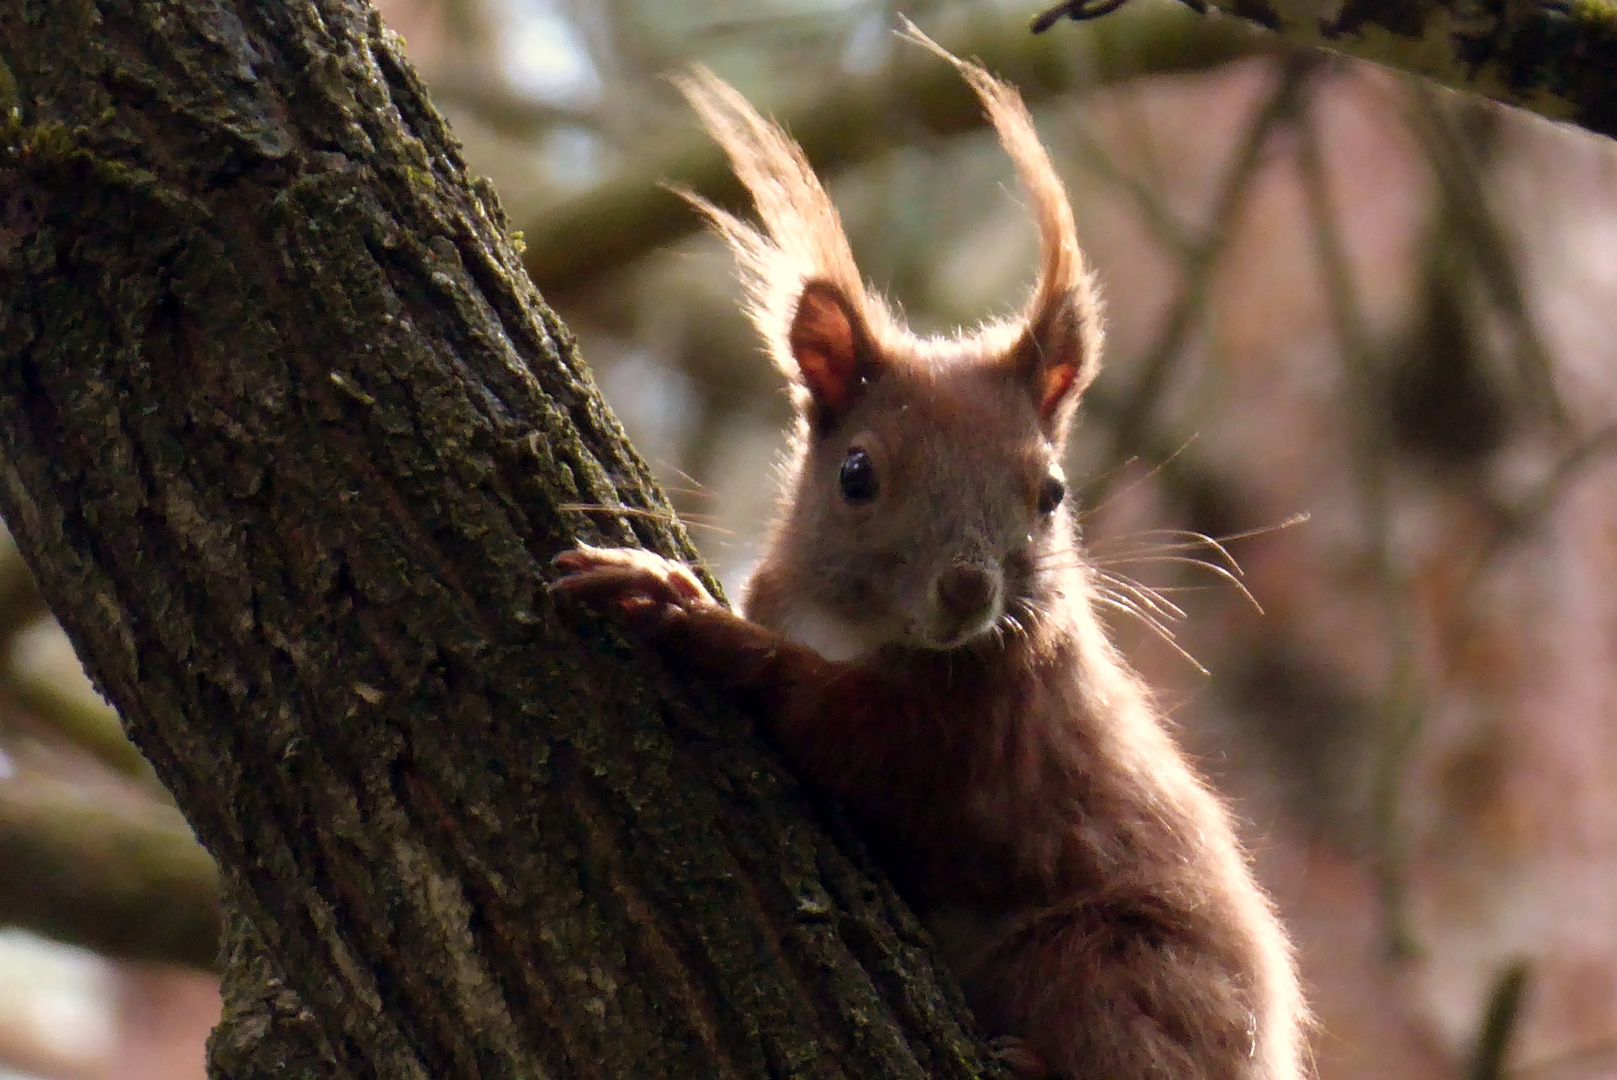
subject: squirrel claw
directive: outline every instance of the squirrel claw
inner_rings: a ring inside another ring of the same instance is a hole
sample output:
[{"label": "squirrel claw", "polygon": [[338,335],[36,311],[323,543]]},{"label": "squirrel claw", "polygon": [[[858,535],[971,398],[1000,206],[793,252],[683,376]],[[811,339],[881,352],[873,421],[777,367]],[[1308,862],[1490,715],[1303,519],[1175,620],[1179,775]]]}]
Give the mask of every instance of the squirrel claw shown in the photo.
[{"label": "squirrel claw", "polygon": [[605,607],[610,606],[636,622],[662,623],[686,610],[715,603],[704,587],[687,568],[648,551],[628,548],[598,548],[583,545],[555,556],[553,564],[564,573],[550,585],[554,591],[566,593],[590,604]]}]

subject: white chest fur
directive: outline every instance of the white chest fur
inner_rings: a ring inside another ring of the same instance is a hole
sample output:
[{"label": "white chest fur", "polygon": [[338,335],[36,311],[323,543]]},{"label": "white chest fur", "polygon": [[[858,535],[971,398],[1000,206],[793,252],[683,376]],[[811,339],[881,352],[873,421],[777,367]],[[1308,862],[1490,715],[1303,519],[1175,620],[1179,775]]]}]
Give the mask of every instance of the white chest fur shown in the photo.
[{"label": "white chest fur", "polygon": [[776,629],[789,640],[812,649],[829,661],[844,662],[854,660],[873,652],[879,645],[860,632],[857,627],[825,611],[817,605],[810,604],[797,607],[785,613]]}]

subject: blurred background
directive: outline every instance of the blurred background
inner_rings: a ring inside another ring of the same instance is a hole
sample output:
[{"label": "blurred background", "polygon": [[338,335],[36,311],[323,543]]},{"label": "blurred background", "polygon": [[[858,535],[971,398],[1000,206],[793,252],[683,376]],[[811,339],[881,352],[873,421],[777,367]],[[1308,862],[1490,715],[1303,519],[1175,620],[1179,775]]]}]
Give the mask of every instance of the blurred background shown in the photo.
[{"label": "blurred background", "polygon": [[[1106,20],[1027,35],[1036,6],[918,1],[901,9],[941,42],[1020,84],[1073,196],[1081,235],[1108,297],[1108,367],[1087,397],[1069,463],[1087,541],[1109,578],[1108,621],[1200,760],[1236,802],[1259,866],[1294,931],[1321,1025],[1315,1052],[1323,1080],[1567,1079],[1617,1076],[1617,333],[1617,149],[1610,142],[1337,57],[1291,51],[1225,20],[1199,18],[1172,0],[1136,0]],[[861,0],[387,0],[379,4],[463,142],[472,169],[494,180],[542,292],[578,336],[603,388],[731,590],[745,576],[770,509],[787,401],[738,310],[729,257],[658,181],[690,182],[737,206],[735,187],[663,77],[700,58],[796,132],[832,186],[866,275],[927,332],[1015,309],[1031,280],[1037,246],[1009,166],[947,66],[891,34],[900,8]],[[0,560],[0,1076],[81,1080],[203,1077],[203,1041],[220,1008],[212,971],[217,889],[211,866],[81,673],[8,543]]]}]

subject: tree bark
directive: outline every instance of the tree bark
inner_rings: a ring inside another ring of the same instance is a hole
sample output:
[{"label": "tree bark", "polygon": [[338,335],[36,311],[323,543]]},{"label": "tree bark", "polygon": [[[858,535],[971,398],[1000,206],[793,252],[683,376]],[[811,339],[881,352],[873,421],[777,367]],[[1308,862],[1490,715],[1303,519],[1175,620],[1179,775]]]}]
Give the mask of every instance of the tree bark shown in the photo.
[{"label": "tree bark", "polygon": [[[834,844],[748,722],[587,612],[557,609],[545,588],[549,557],[581,536],[689,557],[692,550],[592,386],[567,333],[527,284],[492,192],[467,176],[453,141],[372,11],[356,0],[273,3],[0,0],[0,509],[82,659],[218,864],[227,904],[226,1018],[213,1039],[213,1075],[449,1077],[967,1077],[985,1069],[957,992],[936,976],[919,929],[849,840]],[[631,505],[651,516],[581,514],[574,504]]]},{"label": "tree bark", "polygon": [[[1457,90],[1478,94],[1617,139],[1617,4],[1609,0],[1351,0],[1185,0],[1198,10],[1209,6],[1275,32],[1294,44],[1322,47],[1421,76]],[[1034,27],[1047,26],[1060,12],[1112,11],[1112,5],[1086,0],[1068,0],[1040,16]]]}]

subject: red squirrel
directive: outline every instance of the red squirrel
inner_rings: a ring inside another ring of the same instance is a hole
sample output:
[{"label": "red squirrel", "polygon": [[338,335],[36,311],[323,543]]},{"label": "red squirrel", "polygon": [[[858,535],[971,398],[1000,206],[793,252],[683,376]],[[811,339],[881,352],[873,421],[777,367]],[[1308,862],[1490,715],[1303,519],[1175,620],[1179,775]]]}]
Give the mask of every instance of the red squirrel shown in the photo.
[{"label": "red squirrel", "polygon": [[918,339],[863,284],[835,209],[799,147],[720,79],[701,69],[677,83],[753,195],[761,229],[686,193],[739,256],[754,321],[792,385],[797,417],[781,505],[738,614],[719,605],[685,567],[640,550],[581,547],[558,556],[558,590],[614,610],[700,677],[753,702],[800,775],[845,807],[929,930],[1002,1060],[1019,1076],[1098,1080],[1299,1080],[1307,1015],[1287,938],[1251,873],[1226,810],[1174,745],[1144,686],[1111,645],[1096,614],[1096,581],[1065,503],[1062,449],[1080,394],[1097,372],[1102,335],[1098,304],[1065,194],[1017,91],[910,31],[953,63],[979,95],[1030,196],[1041,237],[1041,272],[1022,313],[956,337]]}]

